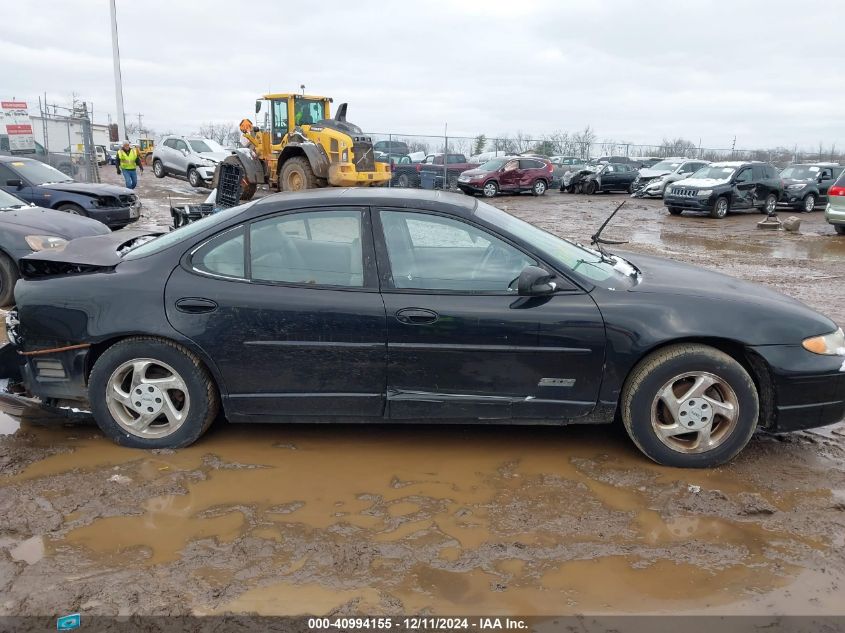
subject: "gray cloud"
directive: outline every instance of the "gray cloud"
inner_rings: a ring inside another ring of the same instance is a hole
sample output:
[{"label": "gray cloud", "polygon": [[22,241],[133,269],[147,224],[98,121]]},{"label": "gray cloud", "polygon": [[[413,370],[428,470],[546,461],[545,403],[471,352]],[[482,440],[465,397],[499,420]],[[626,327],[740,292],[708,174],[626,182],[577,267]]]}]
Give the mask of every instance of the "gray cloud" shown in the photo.
[{"label": "gray cloud", "polygon": [[[207,0],[202,3],[119,0],[118,5],[126,112],[143,112],[147,124],[159,131],[193,132],[204,121],[233,121],[251,113],[253,99],[264,92],[296,90],[304,82],[310,93],[327,94],[350,103],[349,118],[371,132],[440,133],[446,120],[451,134],[543,133],[592,125],[600,138],[642,143],[658,142],[665,136],[684,136],[707,147],[728,147],[736,134],[738,148],[779,145],[813,148],[820,142],[845,146],[845,119],[841,114],[845,83],[841,52],[841,3],[826,0],[802,7],[788,1],[751,2],[620,0],[577,4],[554,1],[485,0],[481,2],[375,2],[294,4],[257,0],[247,3]],[[106,0],[4,2],[4,28],[0,34],[4,59],[0,95],[34,101],[46,91],[52,101],[66,101],[73,91],[93,104],[99,120],[114,109],[108,5]]]}]

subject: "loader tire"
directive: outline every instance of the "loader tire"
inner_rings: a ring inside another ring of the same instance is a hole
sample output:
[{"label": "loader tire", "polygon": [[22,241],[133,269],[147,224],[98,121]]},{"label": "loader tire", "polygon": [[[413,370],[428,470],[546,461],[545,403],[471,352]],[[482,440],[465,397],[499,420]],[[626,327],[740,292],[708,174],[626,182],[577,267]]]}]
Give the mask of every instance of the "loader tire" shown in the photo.
[{"label": "loader tire", "polygon": [[252,199],[256,192],[257,188],[257,184],[253,182],[254,183],[245,183],[242,187],[240,199],[246,201]]},{"label": "loader tire", "polygon": [[279,184],[282,191],[298,191],[317,188],[317,179],[307,158],[300,156],[296,156],[287,160],[283,165],[280,172]]}]

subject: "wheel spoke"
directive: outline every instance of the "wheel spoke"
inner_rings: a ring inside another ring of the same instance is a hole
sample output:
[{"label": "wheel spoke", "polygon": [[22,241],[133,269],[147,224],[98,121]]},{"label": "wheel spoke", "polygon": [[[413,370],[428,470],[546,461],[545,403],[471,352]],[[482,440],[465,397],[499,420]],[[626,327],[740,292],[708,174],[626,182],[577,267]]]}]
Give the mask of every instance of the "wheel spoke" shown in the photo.
[{"label": "wheel spoke", "polygon": [[158,416],[160,414],[153,414],[145,413],[141,415],[128,425],[136,432],[143,433]]},{"label": "wheel spoke", "polygon": [[715,383],[715,379],[711,376],[707,375],[697,375],[693,384],[690,388],[678,401],[683,402],[693,398],[702,397],[707,390]]},{"label": "wheel spoke", "polygon": [[677,423],[679,418],[679,407],[683,400],[676,397],[672,389],[672,385],[670,382],[659,395],[658,397],[663,403],[670,414],[674,423]]},{"label": "wheel spoke", "polygon": [[690,432],[690,430],[685,428],[679,424],[675,423],[670,425],[655,425],[654,428],[658,434],[665,438],[672,437],[685,434]]},{"label": "wheel spoke", "polygon": [[163,397],[164,402],[163,403],[162,411],[171,425],[177,425],[183,420],[183,413],[176,408],[169,395],[166,392]]},{"label": "wheel spoke", "polygon": [[183,393],[187,391],[187,387],[181,378],[174,375],[163,377],[164,378],[144,378],[141,383],[148,385],[154,385],[158,387],[163,391],[172,390],[178,390],[183,392]]},{"label": "wheel spoke", "polygon": [[703,449],[707,449],[712,442],[711,441],[712,423],[698,430],[696,439],[691,448],[694,450]]},{"label": "wheel spoke", "polygon": [[704,401],[705,400],[712,410],[713,415],[720,415],[727,419],[728,421],[733,422],[736,416],[736,409],[733,404],[716,400],[708,396],[703,396]]},{"label": "wheel spoke", "polygon": [[131,388],[134,388],[144,382],[147,369],[151,363],[149,361],[143,360],[132,363],[132,369]]}]

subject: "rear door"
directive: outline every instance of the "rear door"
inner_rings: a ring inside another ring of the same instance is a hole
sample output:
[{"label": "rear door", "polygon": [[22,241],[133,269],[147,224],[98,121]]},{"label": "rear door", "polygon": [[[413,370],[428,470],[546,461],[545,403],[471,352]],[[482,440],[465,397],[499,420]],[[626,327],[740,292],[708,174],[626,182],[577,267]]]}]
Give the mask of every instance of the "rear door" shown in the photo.
[{"label": "rear door", "polygon": [[514,290],[515,280],[526,266],[540,263],[531,255],[469,222],[427,211],[384,208],[375,217],[378,262],[388,326],[388,402],[390,418],[569,418],[584,415],[593,409],[597,401],[604,356],[605,337],[602,317],[590,296],[562,278],[562,291],[549,297],[519,297]]},{"label": "rear door", "polygon": [[368,210],[352,207],[294,211],[267,216],[223,232],[189,252],[167,282],[165,297],[167,315],[172,325],[202,348],[219,369],[227,395],[227,413],[240,421],[289,416],[382,416],[384,408],[386,372],[386,331],[384,305],[379,293]]},{"label": "rear door", "polygon": [[841,168],[823,167],[818,180],[819,201],[826,203],[828,199],[827,193],[829,189],[834,183],[839,174],[842,170]]}]

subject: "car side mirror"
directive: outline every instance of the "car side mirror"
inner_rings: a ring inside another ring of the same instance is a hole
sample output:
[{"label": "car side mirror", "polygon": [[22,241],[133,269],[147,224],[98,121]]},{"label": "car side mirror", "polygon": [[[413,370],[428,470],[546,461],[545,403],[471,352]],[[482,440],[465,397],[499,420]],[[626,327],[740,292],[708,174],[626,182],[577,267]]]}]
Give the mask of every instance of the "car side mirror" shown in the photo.
[{"label": "car side mirror", "polygon": [[14,188],[20,189],[23,187],[23,183],[21,179],[10,179],[6,181],[6,186],[11,187],[16,187]]},{"label": "car side mirror", "polygon": [[517,288],[519,296],[538,296],[551,294],[557,289],[557,284],[553,280],[553,275],[541,268],[534,266],[527,266],[519,275]]}]

